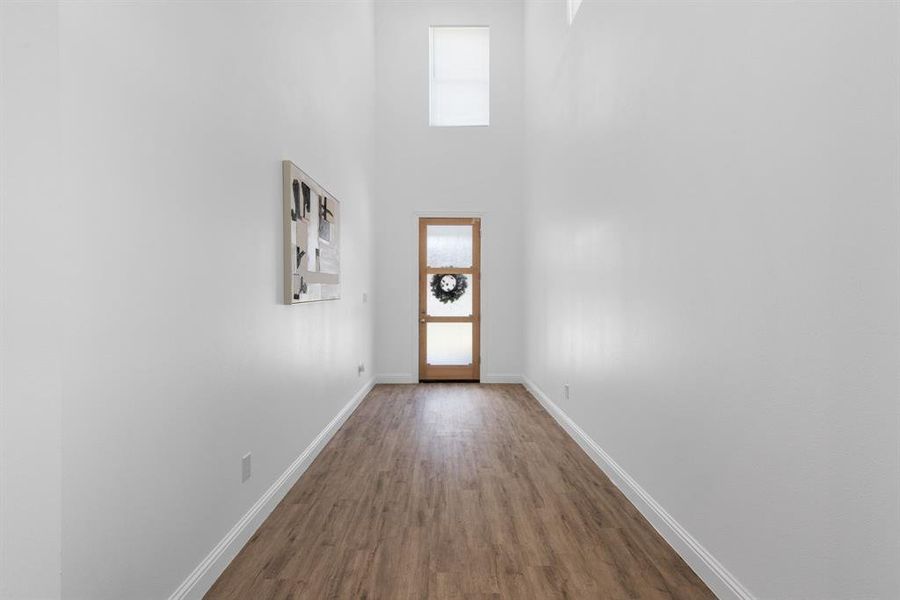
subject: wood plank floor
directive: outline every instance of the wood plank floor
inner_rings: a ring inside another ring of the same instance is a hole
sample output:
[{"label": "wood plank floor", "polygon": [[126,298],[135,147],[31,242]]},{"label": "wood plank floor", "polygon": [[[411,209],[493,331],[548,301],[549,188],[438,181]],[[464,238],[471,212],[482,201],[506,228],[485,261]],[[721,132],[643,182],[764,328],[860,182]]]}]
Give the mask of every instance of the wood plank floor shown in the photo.
[{"label": "wood plank floor", "polygon": [[204,597],[208,600],[324,599],[329,598],[404,599],[506,598],[513,599],[702,599],[715,598],[694,573],[521,385],[450,384],[377,385]]}]

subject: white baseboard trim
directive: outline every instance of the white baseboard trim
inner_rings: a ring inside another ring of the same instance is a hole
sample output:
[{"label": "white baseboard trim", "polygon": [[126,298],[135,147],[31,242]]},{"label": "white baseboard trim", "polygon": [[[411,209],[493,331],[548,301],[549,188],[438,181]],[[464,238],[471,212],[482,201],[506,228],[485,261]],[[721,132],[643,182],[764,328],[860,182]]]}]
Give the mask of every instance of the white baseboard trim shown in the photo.
[{"label": "white baseboard trim", "polygon": [[522,376],[517,374],[510,374],[499,373],[495,374],[490,374],[482,375],[479,382],[486,384],[522,384],[523,382]]},{"label": "white baseboard trim", "polygon": [[373,377],[361,387],[352,398],[244,515],[170,596],[168,600],[200,600],[250,538],[343,424],[358,406],[376,383]]},{"label": "white baseboard trim", "polygon": [[408,373],[387,373],[383,374],[378,374],[374,377],[377,384],[411,384],[418,383],[418,378]]},{"label": "white baseboard trim", "polygon": [[[418,383],[418,378],[407,373],[387,373],[385,374],[379,374],[375,376],[376,383],[381,384],[411,384]],[[481,376],[480,382],[488,384],[497,384],[508,383],[521,384],[523,381],[521,375],[515,374],[489,374]]]},{"label": "white baseboard trim", "polygon": [[662,536],[721,600],[756,600],[752,594],[645,490],[595,442],[526,375],[521,379],[527,389],[637,508]]}]

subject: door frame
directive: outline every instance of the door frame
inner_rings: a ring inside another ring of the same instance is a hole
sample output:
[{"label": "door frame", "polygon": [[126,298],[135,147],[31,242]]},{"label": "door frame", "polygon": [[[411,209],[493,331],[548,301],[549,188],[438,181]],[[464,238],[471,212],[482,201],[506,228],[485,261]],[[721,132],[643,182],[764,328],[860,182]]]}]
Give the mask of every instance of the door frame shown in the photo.
[{"label": "door frame", "polygon": [[[481,381],[481,333],[482,311],[481,303],[482,283],[482,254],[483,216],[479,214],[466,215],[443,213],[415,213],[415,220],[417,245],[415,277],[415,317],[414,328],[416,340],[415,372],[417,381],[463,380],[468,381]],[[432,318],[427,317],[427,295],[424,284],[431,269],[426,266],[427,246],[427,225],[472,225],[473,260],[472,267],[460,270],[471,275],[473,280],[472,293],[473,312],[471,317],[438,317],[434,319],[438,322],[472,322],[472,363],[468,365],[447,365],[426,367],[426,339],[425,329]]]}]

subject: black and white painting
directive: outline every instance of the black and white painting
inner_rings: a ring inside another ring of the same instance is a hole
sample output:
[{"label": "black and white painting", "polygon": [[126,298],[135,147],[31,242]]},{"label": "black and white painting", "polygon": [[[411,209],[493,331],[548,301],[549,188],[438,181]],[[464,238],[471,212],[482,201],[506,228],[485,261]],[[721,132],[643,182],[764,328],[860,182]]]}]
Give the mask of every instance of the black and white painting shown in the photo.
[{"label": "black and white painting", "polygon": [[285,304],[291,304],[340,298],[340,202],[294,164],[290,161],[283,161],[284,218]]}]

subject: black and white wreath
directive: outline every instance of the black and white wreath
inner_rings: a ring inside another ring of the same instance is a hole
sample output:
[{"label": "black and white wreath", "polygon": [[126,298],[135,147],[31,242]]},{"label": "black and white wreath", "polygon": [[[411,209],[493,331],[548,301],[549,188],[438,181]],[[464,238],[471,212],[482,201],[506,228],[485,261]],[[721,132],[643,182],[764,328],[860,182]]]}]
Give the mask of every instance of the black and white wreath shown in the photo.
[{"label": "black and white wreath", "polygon": [[436,274],[432,276],[430,285],[433,295],[442,303],[451,303],[456,301],[465,293],[468,284],[466,275],[461,274]]}]

